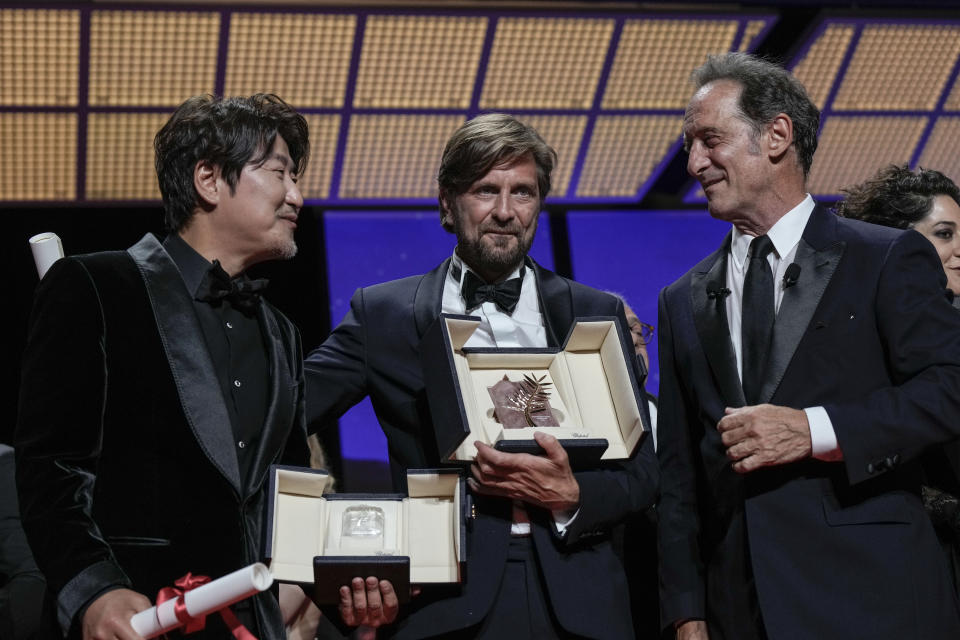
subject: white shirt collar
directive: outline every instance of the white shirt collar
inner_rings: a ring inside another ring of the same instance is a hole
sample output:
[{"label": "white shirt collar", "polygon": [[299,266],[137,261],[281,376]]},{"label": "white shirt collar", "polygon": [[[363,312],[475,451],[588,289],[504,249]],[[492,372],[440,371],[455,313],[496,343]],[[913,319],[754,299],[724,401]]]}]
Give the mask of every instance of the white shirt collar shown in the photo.
[{"label": "white shirt collar", "polygon": [[[540,310],[535,272],[532,268],[525,268],[521,291],[517,306],[511,315],[503,313],[492,302],[485,302],[468,314],[481,318],[481,324],[467,342],[465,346],[474,347],[547,347],[547,341],[543,317]],[[461,291],[462,280],[467,268],[460,257],[454,253],[446,277],[442,298],[442,312],[460,314],[467,313]],[[519,266],[509,277],[518,277],[521,268]],[[459,272],[460,278],[455,277],[453,272]]]},{"label": "white shirt collar", "polygon": [[[805,198],[795,207],[782,216],[767,232],[772,242],[778,258],[786,257],[798,244],[811,214],[816,205],[809,193]],[[734,226],[732,231],[731,248],[732,255],[738,269],[742,267],[746,259],[749,247],[754,237],[742,232]]]}]

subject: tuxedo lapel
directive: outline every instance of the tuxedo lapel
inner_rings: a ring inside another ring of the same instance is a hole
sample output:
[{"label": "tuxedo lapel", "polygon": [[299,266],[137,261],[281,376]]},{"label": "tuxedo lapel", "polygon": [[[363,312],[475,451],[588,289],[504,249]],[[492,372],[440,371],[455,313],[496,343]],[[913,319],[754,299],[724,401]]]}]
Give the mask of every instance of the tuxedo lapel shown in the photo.
[{"label": "tuxedo lapel", "polygon": [[436,268],[423,276],[416,290],[414,297],[414,319],[418,338],[422,338],[425,333],[441,314],[444,285],[450,262],[450,257]]},{"label": "tuxedo lapel", "polygon": [[541,314],[543,318],[548,347],[559,347],[574,321],[573,303],[569,285],[564,279],[552,272],[544,269],[531,259],[527,258],[527,265],[533,269],[536,280]]},{"label": "tuxedo lapel", "polygon": [[775,322],[771,348],[759,397],[762,403],[769,402],[776,391],[844,252],[845,244],[835,239],[833,214],[819,205],[811,215],[798,246],[794,262],[800,267],[797,283],[785,290]]},{"label": "tuxedo lapel", "polygon": [[145,284],[163,346],[188,424],[208,459],[228,481],[238,494],[242,494],[238,461],[235,452],[230,419],[198,319],[193,311],[193,303],[187,291],[177,267],[158,241],[149,233],[128,251],[137,265]]},{"label": "tuxedo lapel", "polygon": [[263,482],[269,465],[283,448],[288,438],[296,408],[297,394],[297,363],[291,362],[291,357],[299,355],[298,349],[290,348],[290,337],[285,338],[274,313],[269,308],[264,301],[258,307],[258,319],[264,331],[269,367],[270,391],[267,409],[259,443],[254,459],[249,469],[250,477],[245,479],[247,495],[254,493]]},{"label": "tuxedo lapel", "polygon": [[735,354],[731,340],[726,315],[726,296],[730,294],[726,287],[726,273],[731,234],[728,234],[720,248],[705,262],[706,270],[692,273],[690,285],[691,307],[693,311],[694,321],[704,353],[712,371],[719,391],[726,405],[733,407],[741,407],[746,403],[737,371]]}]

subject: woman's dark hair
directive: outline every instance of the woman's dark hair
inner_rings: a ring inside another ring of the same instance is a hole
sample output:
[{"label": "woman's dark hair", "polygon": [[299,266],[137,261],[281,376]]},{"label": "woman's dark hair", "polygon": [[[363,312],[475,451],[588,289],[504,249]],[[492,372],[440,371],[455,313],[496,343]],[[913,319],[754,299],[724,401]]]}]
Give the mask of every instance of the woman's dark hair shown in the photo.
[{"label": "woman's dark hair", "polygon": [[190,98],[181,105],[157,134],[154,141],[156,169],[165,210],[165,223],[169,231],[176,232],[185,227],[198,208],[198,195],[194,186],[194,170],[198,162],[205,161],[217,166],[230,188],[234,189],[245,165],[265,162],[278,135],[286,142],[298,176],[304,172],[309,156],[308,128],[305,119],[275,94],[257,94],[250,97],[217,98],[208,94]]},{"label": "woman's dark hair", "polygon": [[960,189],[954,182],[939,171],[920,168],[912,172],[908,166],[889,165],[861,184],[842,189],[847,198],[835,207],[838,215],[885,226],[906,229],[911,227],[931,213],[934,198],[941,195],[949,196],[960,206]]}]

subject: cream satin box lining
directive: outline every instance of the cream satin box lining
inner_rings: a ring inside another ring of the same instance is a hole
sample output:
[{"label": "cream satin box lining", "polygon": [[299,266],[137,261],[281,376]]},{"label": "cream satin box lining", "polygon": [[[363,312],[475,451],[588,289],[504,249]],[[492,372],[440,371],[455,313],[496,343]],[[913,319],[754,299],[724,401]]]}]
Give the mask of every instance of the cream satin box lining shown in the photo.
[{"label": "cream satin box lining", "polygon": [[[463,552],[463,507],[464,493],[461,474],[447,470],[426,471],[413,469],[408,472],[408,495],[348,494],[325,494],[330,481],[327,472],[297,467],[274,467],[269,508],[270,541],[268,551],[271,571],[278,581],[306,584],[314,583],[314,556],[374,556],[370,559],[405,555],[410,558],[409,581],[413,583],[459,583]],[[383,510],[384,521],[382,544],[377,548],[366,540],[348,540],[341,537],[343,515],[348,506],[377,506]]]},{"label": "cream satin box lining", "polygon": [[[535,431],[553,434],[562,440],[603,439],[608,442],[600,460],[616,460],[630,458],[646,431],[644,414],[640,408],[640,391],[626,359],[634,357],[632,349],[626,353],[625,340],[614,317],[579,319],[572,328],[563,349],[473,349],[463,347],[480,323],[475,317],[444,315],[438,320],[455,376],[454,387],[467,434],[451,455],[450,460],[469,461],[476,456],[475,440],[492,444],[505,440],[531,440]],[[549,401],[560,426],[505,429],[493,416],[493,403],[488,389],[505,376],[517,383],[526,375],[545,376],[552,384]],[[432,408],[444,399],[428,386]]]}]

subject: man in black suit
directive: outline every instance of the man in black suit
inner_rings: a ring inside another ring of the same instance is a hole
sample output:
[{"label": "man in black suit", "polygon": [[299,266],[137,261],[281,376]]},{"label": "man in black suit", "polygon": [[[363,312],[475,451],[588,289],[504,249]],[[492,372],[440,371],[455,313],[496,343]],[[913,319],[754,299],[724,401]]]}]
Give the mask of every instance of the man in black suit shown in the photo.
[{"label": "man in black suit", "polygon": [[[419,355],[421,338],[442,312],[475,315],[482,321],[467,346],[510,347],[558,347],[577,316],[618,316],[626,331],[622,304],[613,296],[570,281],[542,268],[527,257],[555,161],[555,153],[533,129],[505,114],[485,114],[466,123],[448,140],[438,175],[441,224],[458,237],[455,253],[430,273],[360,289],[353,295],[350,312],[325,342],[306,359],[308,422],[330,420],[369,395],[387,439],[395,484],[402,489],[406,469],[441,465],[434,441]],[[632,638],[632,632],[624,572],[610,547],[610,525],[652,503],[658,477],[649,437],[633,460],[574,474],[565,452],[554,437],[541,433],[536,436],[546,455],[507,454],[480,443],[469,483],[478,512],[469,529],[466,585],[449,588],[424,588],[394,626],[385,628],[399,638],[449,637],[464,638]]]},{"label": "man in black suit", "polygon": [[661,293],[659,318],[661,373],[658,453],[663,477],[659,519],[662,624],[676,626],[679,638],[743,639],[766,638],[956,638],[960,632],[957,603],[920,499],[917,457],[926,446],[951,439],[960,428],[960,321],[944,295],[945,279],[935,254],[922,236],[838,218],[806,194],[805,182],[817,143],[819,113],[798,82],[778,66],[742,53],[713,57],[693,74],[696,88],[683,121],[689,172],[702,184],[711,215],[734,225],[721,247]]},{"label": "man in black suit", "polygon": [[[258,296],[265,281],[250,281],[243,272],[263,260],[292,257],[297,250],[293,235],[302,201],[296,182],[308,159],[309,145],[306,120],[276,96],[260,94],[247,98],[194,97],[182,104],[155,137],[156,165],[170,234],[162,243],[149,234],[130,249],[65,258],[53,265],[38,287],[24,361],[16,441],[17,475],[24,526],[38,562],[56,596],[61,627],[76,638],[135,638],[129,617],[150,605],[158,590],[189,572],[216,578],[259,560],[267,471],[272,463],[306,464],[308,457],[303,409],[302,359],[299,332],[285,316]],[[283,638],[283,623],[275,597],[269,591],[234,606],[240,621],[258,638]],[[207,637],[223,638],[230,633],[217,615],[207,620]]]}]

